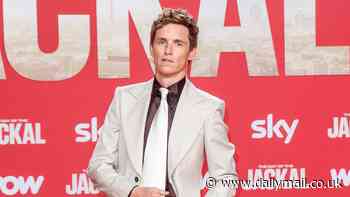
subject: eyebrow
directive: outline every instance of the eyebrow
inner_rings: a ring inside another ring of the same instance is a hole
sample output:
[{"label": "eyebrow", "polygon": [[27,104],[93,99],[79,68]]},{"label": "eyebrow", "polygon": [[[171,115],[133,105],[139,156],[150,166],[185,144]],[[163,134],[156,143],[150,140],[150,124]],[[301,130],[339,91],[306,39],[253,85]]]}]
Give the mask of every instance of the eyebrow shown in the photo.
[{"label": "eyebrow", "polygon": [[[175,39],[174,42],[177,43],[181,43],[186,44],[186,42],[180,39]],[[158,41],[167,41],[167,39],[163,37],[159,37],[155,39]]]},{"label": "eyebrow", "polygon": [[182,40],[179,39],[175,39],[174,42],[177,43],[181,43],[186,44],[186,42]]},{"label": "eyebrow", "polygon": [[166,38],[160,37],[159,37],[155,39],[158,41],[162,40],[166,40]]}]

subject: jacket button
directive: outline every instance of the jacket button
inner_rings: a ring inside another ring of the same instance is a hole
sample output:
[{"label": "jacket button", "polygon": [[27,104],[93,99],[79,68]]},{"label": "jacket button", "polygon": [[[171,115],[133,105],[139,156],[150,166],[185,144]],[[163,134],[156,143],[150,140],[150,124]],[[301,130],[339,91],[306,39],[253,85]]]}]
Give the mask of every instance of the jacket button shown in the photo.
[{"label": "jacket button", "polygon": [[134,179],[136,183],[139,182],[139,176],[138,178],[136,175]]}]

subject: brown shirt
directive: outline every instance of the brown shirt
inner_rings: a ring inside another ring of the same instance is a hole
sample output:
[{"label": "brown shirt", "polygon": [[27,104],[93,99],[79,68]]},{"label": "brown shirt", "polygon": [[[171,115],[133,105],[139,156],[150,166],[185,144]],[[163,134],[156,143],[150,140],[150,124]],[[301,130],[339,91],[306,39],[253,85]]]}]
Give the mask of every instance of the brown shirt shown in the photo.
[{"label": "brown shirt", "polygon": [[[159,90],[161,86],[158,81],[155,78],[154,81],[152,89],[151,97],[149,105],[144,134],[144,139],[143,154],[145,151],[145,149],[151,125],[154,117],[159,107],[161,99],[161,94]],[[169,140],[170,131],[175,113],[178,102],[183,89],[185,84],[186,78],[184,77],[183,79],[172,85],[167,88],[169,92],[167,96],[168,108],[168,138]],[[169,181],[168,174],[168,172],[166,172],[166,191],[167,191],[171,192],[169,196],[176,197],[175,193],[172,186]],[[168,163],[167,166],[168,168]]]}]

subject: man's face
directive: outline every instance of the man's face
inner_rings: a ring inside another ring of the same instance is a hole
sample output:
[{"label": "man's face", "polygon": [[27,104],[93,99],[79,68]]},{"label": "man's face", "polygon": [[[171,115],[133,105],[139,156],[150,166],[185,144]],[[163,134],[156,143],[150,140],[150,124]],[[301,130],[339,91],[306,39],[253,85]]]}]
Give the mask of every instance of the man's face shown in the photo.
[{"label": "man's face", "polygon": [[192,60],[194,58],[196,49],[190,50],[189,31],[185,26],[177,24],[167,24],[161,28],[156,31],[155,36],[153,43],[151,47],[151,52],[156,68],[156,75],[166,77],[185,76],[186,72],[186,68],[188,63],[188,60]]}]

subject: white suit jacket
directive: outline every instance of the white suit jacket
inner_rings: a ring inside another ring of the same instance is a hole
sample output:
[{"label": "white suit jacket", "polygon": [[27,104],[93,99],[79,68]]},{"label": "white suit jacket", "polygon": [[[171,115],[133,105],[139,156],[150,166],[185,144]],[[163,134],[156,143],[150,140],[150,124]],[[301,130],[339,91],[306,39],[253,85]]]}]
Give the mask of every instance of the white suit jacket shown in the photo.
[{"label": "white suit jacket", "polygon": [[[234,156],[234,146],[228,141],[227,128],[223,120],[224,112],[224,102],[217,98],[195,87],[187,78],[177,106],[170,133],[168,145],[168,170],[169,180],[175,191],[177,197],[199,197],[201,186],[201,171],[203,161],[206,155],[209,176],[217,178],[225,174],[236,174]],[[114,96],[106,115],[104,123],[100,129],[100,135],[89,163],[88,174],[97,188],[111,197],[126,197],[134,186],[142,184],[142,166],[144,135],[146,118],[152,91],[153,79],[148,81],[116,88]],[[230,188],[208,190],[206,197],[231,197],[235,191]]]}]

